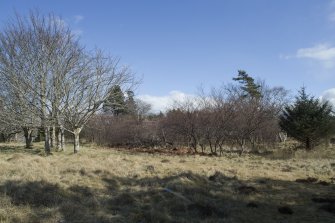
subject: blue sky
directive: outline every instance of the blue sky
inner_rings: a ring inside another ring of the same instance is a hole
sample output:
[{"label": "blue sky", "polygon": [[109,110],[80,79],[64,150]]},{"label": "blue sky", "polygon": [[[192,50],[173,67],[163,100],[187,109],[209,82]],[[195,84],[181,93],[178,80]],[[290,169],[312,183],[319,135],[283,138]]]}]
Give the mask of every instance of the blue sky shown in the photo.
[{"label": "blue sky", "polygon": [[121,57],[122,62],[129,65],[136,74],[144,80],[135,92],[143,99],[160,106],[170,99],[196,93],[198,86],[202,85],[206,87],[219,86],[223,82],[228,83],[236,75],[238,69],[244,69],[251,75],[266,81],[269,86],[283,86],[294,93],[303,85],[307,87],[307,91],[316,96],[324,95],[330,99],[335,96],[335,1],[329,0],[176,0],[132,0],[81,0],[38,0],[34,1],[24,0],[1,0],[0,5],[0,29],[12,15],[15,10],[21,14],[26,14],[31,9],[38,9],[43,13],[53,12],[64,20],[81,39],[82,44],[90,48],[98,47],[113,55]]}]

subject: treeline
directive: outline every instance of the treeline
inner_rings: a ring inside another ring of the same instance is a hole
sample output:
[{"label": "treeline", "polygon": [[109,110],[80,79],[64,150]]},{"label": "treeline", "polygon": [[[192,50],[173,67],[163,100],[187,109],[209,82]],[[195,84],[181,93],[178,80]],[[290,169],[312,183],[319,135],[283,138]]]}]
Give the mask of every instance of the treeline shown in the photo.
[{"label": "treeline", "polygon": [[[189,147],[196,153],[200,152],[204,153],[219,154],[227,150],[236,150],[241,154],[247,150],[255,152],[276,147],[280,141],[285,141],[288,135],[299,141],[308,149],[312,149],[325,139],[332,137],[335,132],[335,120],[332,108],[327,102],[322,102],[308,95],[303,87],[295,100],[291,100],[287,90],[281,87],[269,87],[263,82],[257,82],[244,71],[240,70],[236,78],[233,78],[234,82],[218,88],[213,88],[208,92],[202,91],[197,97],[193,97],[181,102],[176,102],[165,114],[161,113],[156,115],[148,114],[149,109],[140,116],[128,111],[130,107],[119,108],[110,106],[108,111],[94,116],[89,122],[84,134],[86,139],[99,145],[114,147],[142,147],[151,148],[155,147],[164,148]],[[119,98],[117,105],[126,104]],[[109,104],[114,104],[106,101],[105,108]],[[134,104],[131,108],[137,108]]]},{"label": "treeline", "polygon": [[[254,79],[248,75],[245,71],[239,71],[238,76],[234,79],[239,84],[231,84],[223,86],[219,88],[214,88],[208,93],[203,92],[196,97],[190,98],[183,102],[176,102],[173,107],[164,114],[154,115],[145,113],[140,117],[126,113],[123,115],[118,112],[104,113],[96,115],[88,122],[88,127],[84,132],[84,137],[91,141],[103,146],[152,147],[167,147],[172,148],[182,146],[192,148],[194,152],[204,152],[208,150],[214,154],[221,152],[226,149],[237,148],[243,153],[247,148],[255,150],[263,147],[274,146],[279,139],[279,134],[281,131],[279,124],[279,116],[282,109],[288,102],[288,93],[284,88],[278,87],[271,88],[262,83],[255,83]],[[109,111],[113,111],[112,107]]]}]

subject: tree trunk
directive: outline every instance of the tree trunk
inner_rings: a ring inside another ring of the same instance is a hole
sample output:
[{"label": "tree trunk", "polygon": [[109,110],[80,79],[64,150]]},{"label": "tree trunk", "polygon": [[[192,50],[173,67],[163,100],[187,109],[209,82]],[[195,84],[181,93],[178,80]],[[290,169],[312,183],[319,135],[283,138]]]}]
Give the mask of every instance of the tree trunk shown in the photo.
[{"label": "tree trunk", "polygon": [[44,130],[45,139],[45,143],[44,147],[46,155],[49,155],[50,153],[50,136],[49,127],[47,121],[47,101],[46,97],[47,81],[47,73],[45,72],[41,74],[40,81],[40,94],[41,112],[41,116],[42,126]]},{"label": "tree trunk", "polygon": [[65,151],[65,131],[63,126],[61,126],[60,129],[61,135],[61,139],[60,143],[61,151]]},{"label": "tree trunk", "polygon": [[219,146],[219,155],[222,156],[223,152],[223,148],[221,144]]},{"label": "tree trunk", "polygon": [[80,136],[81,128],[76,128],[74,131],[74,153],[78,153],[80,148],[80,140],[79,142]]},{"label": "tree trunk", "polygon": [[246,142],[243,138],[241,141],[240,139],[240,144],[241,150],[239,155],[242,156],[245,150],[245,146]]},{"label": "tree trunk", "polygon": [[56,144],[56,127],[54,124],[52,127],[52,132],[51,136],[50,145],[51,149],[53,149],[57,146],[55,146]]},{"label": "tree trunk", "polygon": [[45,152],[48,156],[50,153],[50,134],[49,127],[45,127],[44,129],[45,135]]},{"label": "tree trunk", "polygon": [[209,137],[207,137],[207,140],[210,148],[211,154],[214,154],[212,143]]},{"label": "tree trunk", "polygon": [[62,151],[61,148],[61,143],[62,137],[61,139],[62,135],[61,137],[61,131],[59,128],[57,132],[56,150],[58,151]]},{"label": "tree trunk", "polygon": [[197,152],[197,143],[198,145],[197,138],[195,136],[191,136],[191,146],[193,149],[196,154]]},{"label": "tree trunk", "polygon": [[32,146],[32,136],[33,130],[29,129],[31,128],[25,127],[23,129],[24,133],[26,148],[31,148]]},{"label": "tree trunk", "polygon": [[280,142],[281,142],[285,143],[287,139],[287,133],[285,132],[279,132],[278,136],[279,135]]}]

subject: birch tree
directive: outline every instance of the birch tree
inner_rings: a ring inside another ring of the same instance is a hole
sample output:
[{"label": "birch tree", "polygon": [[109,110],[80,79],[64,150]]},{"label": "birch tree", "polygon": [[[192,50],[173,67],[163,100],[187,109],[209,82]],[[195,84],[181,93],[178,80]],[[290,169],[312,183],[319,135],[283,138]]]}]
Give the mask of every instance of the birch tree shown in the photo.
[{"label": "birch tree", "polygon": [[[21,122],[22,127],[27,125],[23,120],[28,116],[37,116],[40,120],[40,124],[44,130],[45,134],[45,152],[50,154],[49,131],[51,126],[56,130],[56,122],[60,104],[63,96],[59,90],[63,79],[72,68],[73,62],[77,58],[81,51],[71,31],[63,24],[59,22],[59,18],[51,14],[47,16],[42,16],[37,12],[31,12],[29,17],[23,17],[16,15],[15,19],[8,23],[0,34],[0,73],[1,79],[6,85],[7,92],[10,97],[16,101],[16,106],[7,106],[17,115],[15,120]],[[24,111],[25,114],[16,112],[19,110]]]},{"label": "birch tree", "polygon": [[78,152],[80,147],[79,142],[80,133],[85,125],[93,115],[102,110],[103,104],[111,94],[110,90],[111,90],[113,86],[120,86],[126,89],[130,89],[135,83],[134,77],[131,71],[128,67],[119,65],[119,59],[114,57],[104,55],[101,51],[97,50],[94,55],[84,55],[80,64],[80,72],[73,73],[72,75],[68,76],[67,80],[63,83],[63,90],[65,94],[65,97],[62,115],[66,124],[66,129],[74,135],[74,153]]},{"label": "birch tree", "polygon": [[[74,134],[74,152],[79,152],[79,135],[89,118],[101,109],[103,103],[110,94],[109,89],[117,85],[127,91],[133,82],[133,75],[127,67],[120,66],[117,58],[104,55],[99,49],[93,52],[86,50],[78,41],[72,33],[68,26],[64,24],[60,18],[52,14],[44,16],[33,10],[27,18],[17,15],[13,21],[8,23],[0,34],[0,77],[6,84],[11,96],[16,96],[17,105],[9,107],[13,110],[24,108],[24,112],[30,116],[38,117],[40,126],[44,129],[45,137],[45,151],[47,155],[56,142],[58,150],[64,150],[64,129]],[[27,116],[19,113],[16,119],[23,125]],[[56,138],[57,128],[59,134]]]}]

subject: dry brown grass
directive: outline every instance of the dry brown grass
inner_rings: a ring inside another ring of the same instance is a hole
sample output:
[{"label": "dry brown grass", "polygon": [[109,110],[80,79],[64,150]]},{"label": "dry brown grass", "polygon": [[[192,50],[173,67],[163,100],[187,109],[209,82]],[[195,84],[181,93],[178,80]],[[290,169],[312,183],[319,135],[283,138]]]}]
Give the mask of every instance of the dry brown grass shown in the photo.
[{"label": "dry brown grass", "polygon": [[[335,170],[334,149],[322,152],[328,154],[323,156],[320,152],[305,154],[299,150],[289,159],[276,155],[265,157],[250,155],[240,157],[236,154],[230,154],[220,157],[211,157],[195,155],[189,156],[178,156],[157,154],[133,153],[90,147],[84,147],[79,154],[73,155],[71,151],[60,153],[55,152],[52,156],[45,157],[38,146],[31,150],[23,149],[22,145],[2,144],[0,150],[0,222],[55,222],[59,223],[78,222],[267,222],[335,222],[334,205],[335,201]],[[304,182],[296,182],[297,178]]]}]

